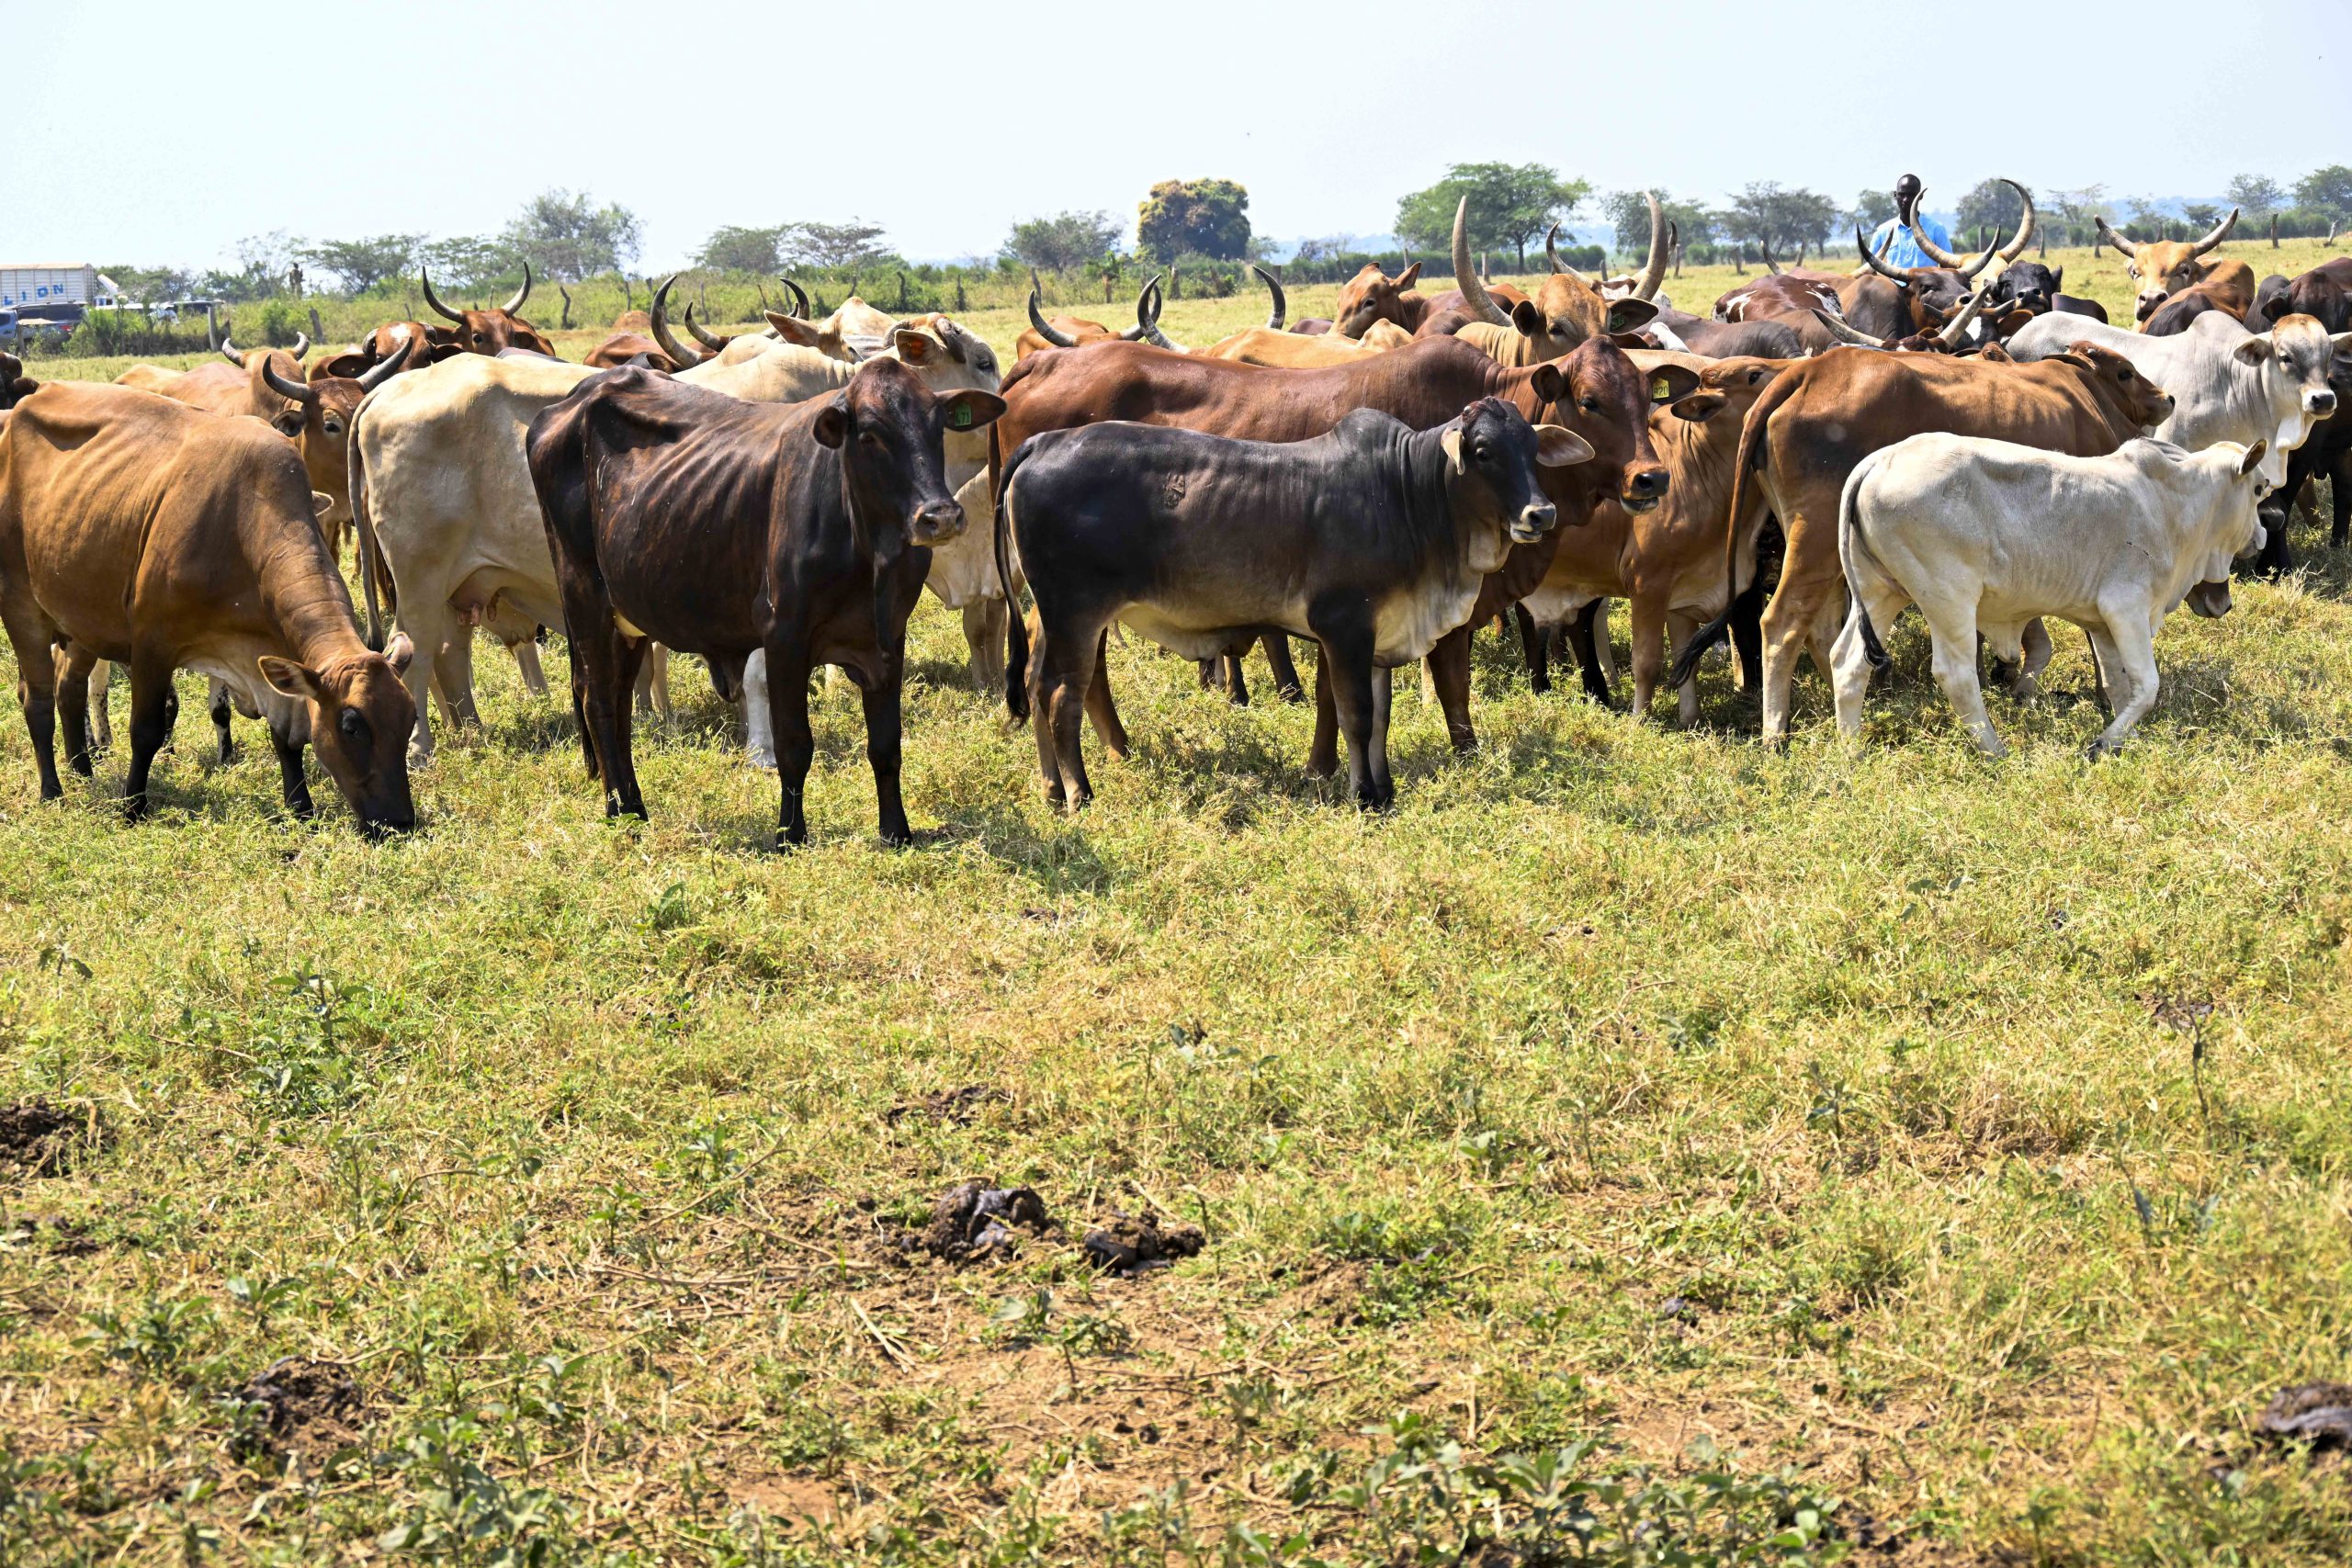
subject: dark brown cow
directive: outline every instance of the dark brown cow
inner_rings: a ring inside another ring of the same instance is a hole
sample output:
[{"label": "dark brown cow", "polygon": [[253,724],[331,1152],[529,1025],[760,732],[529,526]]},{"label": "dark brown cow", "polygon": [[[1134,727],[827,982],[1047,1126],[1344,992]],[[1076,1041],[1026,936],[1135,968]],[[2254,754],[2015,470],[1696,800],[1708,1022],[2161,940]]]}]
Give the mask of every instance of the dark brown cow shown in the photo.
[{"label": "dark brown cow", "polygon": [[993,394],[967,389],[935,399],[913,371],[891,359],[873,359],[834,396],[795,405],[752,404],[639,368],[621,368],[593,378],[533,421],[526,450],[562,593],[582,743],[611,814],[647,815],[630,753],[631,692],[648,638],[707,658],[729,690],[739,687],[748,655],[764,649],[782,791],[778,847],[807,840],[803,790],[815,749],[807,710],[809,674],[816,664],[840,664],[862,688],[883,839],[897,844],[911,840],[899,785],[905,626],[931,564],[931,546],[961,534],[967,519],[944,482],[944,434],[988,424],[1004,406]]},{"label": "dark brown cow", "polygon": [[[1171,354],[1145,345],[1106,344],[1079,352],[1043,355],[1015,366],[1005,383],[1006,413],[991,433],[991,468],[1001,477],[1002,458],[1032,434],[1118,418],[1255,441],[1296,441],[1327,433],[1355,408],[1377,409],[1419,430],[1440,425],[1482,397],[1500,396],[1533,423],[1550,419],[1573,430],[1596,450],[1595,461],[1545,472],[1544,481],[1565,527],[1579,526],[1599,497],[1614,493],[1635,511],[1656,505],[1668,479],[1649,441],[1646,415],[1653,401],[1674,402],[1696,389],[1696,376],[1675,367],[1644,378],[1623,351],[1605,339],[1591,339],[1563,358],[1511,370],[1465,343],[1439,336],[1350,366],[1289,371]],[[1454,745],[1465,750],[1476,744],[1468,712],[1469,624],[1442,637],[1428,660]],[[1533,545],[1514,547],[1501,570],[1490,576],[1470,625],[1532,592],[1547,568],[1556,533]],[[1090,710],[1114,755],[1125,754],[1103,667],[1099,663]],[[1336,731],[1329,710],[1320,715],[1311,766],[1326,776],[1337,767]]]},{"label": "dark brown cow", "polygon": [[[387,659],[365,647],[345,583],[314,524],[315,498],[298,457],[282,438],[242,419],[222,419],[127,388],[62,383],[31,396],[0,427],[0,615],[15,649],[43,799],[60,796],[52,726],[62,705],[70,765],[90,774],[86,677],[97,659],[129,663],[131,757],[126,803],[132,817],[144,813],[152,762],[171,729],[174,671],[191,667],[228,681],[269,723],[288,809],[306,817],[312,811],[301,751],[308,742],[369,832],[413,826],[405,754],[416,711],[397,674],[404,642]],[[66,648],[62,705],[56,647]]]},{"label": "dark brown cow", "polygon": [[490,310],[453,310],[435,295],[427,272],[420,270],[420,284],[425,302],[436,313],[456,324],[455,330],[443,335],[461,351],[493,355],[511,347],[555,357],[551,343],[517,314],[532,289],[532,275],[527,262],[524,263],[522,286],[506,303]]},{"label": "dark brown cow", "polygon": [[[1860,458],[1915,434],[1936,432],[1990,437],[2077,456],[2107,454],[2169,416],[2173,401],[2120,355],[2081,343],[2073,353],[2029,364],[1847,348],[1793,365],[1771,383],[1745,423],[1736,459],[1734,516],[1747,516],[1744,491],[1758,484],[1787,542],[1781,577],[1763,616],[1763,733],[1769,743],[1786,739],[1790,692],[1797,655],[1809,648],[1823,671],[1842,617],[1842,574],[1836,538],[1840,489]],[[1679,685],[1727,623],[1719,616],[1685,646],[1668,679]],[[1754,536],[1735,535],[1726,551],[1725,581],[1736,583]]]},{"label": "dark brown cow", "polygon": [[[2241,321],[2248,311],[2230,287],[2208,282],[2194,285],[2167,298],[2143,323],[2142,331],[2151,336],[2175,335],[2188,331],[2198,316],[2216,310]],[[2269,322],[2262,321],[2258,330],[2267,330]]]},{"label": "dark brown cow", "polygon": [[16,355],[0,352],[0,411],[7,410],[40,389],[40,383],[24,376],[22,363]]},{"label": "dark brown cow", "polygon": [[2257,302],[2261,321],[2249,321],[2248,325],[2259,333],[2290,314],[2309,315],[2319,321],[2331,334],[2352,330],[2352,257],[2335,257],[2286,282],[2284,288]]}]

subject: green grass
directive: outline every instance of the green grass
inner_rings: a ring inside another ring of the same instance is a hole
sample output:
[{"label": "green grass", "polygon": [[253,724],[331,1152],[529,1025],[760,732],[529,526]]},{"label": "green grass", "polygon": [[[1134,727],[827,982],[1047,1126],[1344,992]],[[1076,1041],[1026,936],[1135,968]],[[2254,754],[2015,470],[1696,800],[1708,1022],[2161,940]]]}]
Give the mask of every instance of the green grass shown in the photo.
[{"label": "green grass", "polygon": [[[1032,742],[963,683],[960,627],[929,604],[916,620],[905,776],[918,847],[879,848],[854,692],[821,692],[808,850],[770,856],[775,784],[739,762],[706,682],[682,667],[678,719],[639,737],[651,825],[606,823],[557,701],[532,703],[493,648],[479,660],[489,726],[419,775],[420,834],[370,845],[334,805],[310,828],[283,820],[266,749],[214,767],[197,682],[149,824],[119,820],[119,755],[60,805],[38,804],[22,727],[0,724],[0,1105],[43,1097],[73,1119],[58,1170],[0,1166],[0,1562],[306,1562],[439,1551],[462,1562],[1454,1562],[1469,1532],[1555,1551],[1579,1494],[1595,1562],[1826,1560],[2160,1564],[2341,1562],[2352,1535],[2343,1464],[2264,1445],[2250,1422],[2281,1385],[2352,1375],[2347,1342],[2352,746],[2352,562],[2301,533],[2308,571],[2161,634],[2162,701],[2120,759],[2079,760],[2099,724],[2080,637],[2064,629],[2041,707],[1994,706],[2015,756],[1978,761],[1933,689],[1916,618],[1899,626],[1860,750],[1831,740],[1825,683],[1801,677],[1795,742],[1770,756],[1718,663],[1702,674],[1708,728],[1689,734],[1527,688],[1499,638],[1479,637],[1472,757],[1400,680],[1395,814],[1367,818],[1301,774],[1311,714],[1276,703],[1236,711],[1140,643],[1113,654],[1136,759],[1090,758],[1100,799],[1073,819],[1036,802]],[[1065,1229],[1007,1262],[947,1268],[890,1245],[968,1177],[1034,1186]],[[228,1393],[287,1355],[344,1364],[364,1405],[273,1441]],[[1155,1209],[1206,1230],[1201,1255],[1132,1280],[1093,1277],[1074,1244],[1093,1221]],[[1214,327],[1216,305],[1182,301],[1170,330]]]}]

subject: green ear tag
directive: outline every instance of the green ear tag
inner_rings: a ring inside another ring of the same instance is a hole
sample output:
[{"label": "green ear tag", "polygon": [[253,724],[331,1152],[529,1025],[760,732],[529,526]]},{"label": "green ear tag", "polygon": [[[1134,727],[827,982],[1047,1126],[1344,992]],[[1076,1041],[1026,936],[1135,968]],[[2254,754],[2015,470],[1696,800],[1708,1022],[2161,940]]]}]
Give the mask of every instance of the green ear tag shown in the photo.
[{"label": "green ear tag", "polygon": [[970,428],[972,423],[972,412],[967,405],[956,405],[951,412],[950,424],[954,429],[962,430]]}]

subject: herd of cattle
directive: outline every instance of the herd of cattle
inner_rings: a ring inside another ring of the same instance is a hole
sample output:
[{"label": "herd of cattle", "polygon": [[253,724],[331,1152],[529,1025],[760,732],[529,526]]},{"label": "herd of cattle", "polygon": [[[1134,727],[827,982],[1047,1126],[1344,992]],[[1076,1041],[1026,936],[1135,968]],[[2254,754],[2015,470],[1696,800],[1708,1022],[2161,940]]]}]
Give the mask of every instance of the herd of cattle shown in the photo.
[{"label": "herd of cattle", "polygon": [[[1031,307],[1012,367],[945,315],[896,318],[856,300],[813,320],[805,292],[756,333],[673,332],[667,287],[575,365],[520,316],[532,285],[490,310],[427,304],[450,325],[390,321],[344,352],[235,347],[186,374],[137,367],[112,384],[35,384],[0,355],[0,600],[45,798],[60,795],[52,731],[62,716],[68,764],[86,776],[106,733],[110,666],[129,669],[131,811],[175,720],[175,671],[205,672],[224,756],[233,711],[266,721],[290,809],[307,814],[306,744],[370,832],[413,825],[409,769],[433,753],[428,693],[447,724],[476,723],[470,658],[477,627],[510,648],[536,692],[540,628],[564,630],[582,754],[611,813],[645,813],[630,752],[634,710],[665,706],[669,651],[699,655],[781,784],[780,841],[802,841],[813,668],[842,667],[862,692],[883,838],[910,837],[899,785],[905,627],[924,587],[963,615],[975,679],[1031,721],[1046,797],[1084,802],[1081,716],[1114,756],[1127,750],[1106,666],[1117,625],[1190,659],[1246,702],[1241,656],[1261,642],[1283,694],[1305,699],[1288,639],[1318,645],[1310,773],[1347,773],[1358,802],[1386,804],[1390,671],[1421,660],[1456,747],[1473,746],[1468,654],[1473,629],[1514,615],[1538,690],[1564,641],[1596,696],[1611,693],[1600,607],[1630,601],[1635,714],[1666,681],[1695,720],[1695,667],[1727,635],[1771,741],[1786,736],[1797,656],[1831,673],[1840,728],[1855,731],[1883,627],[1913,603],[1929,622],[1935,676],[1982,747],[2000,750],[1978,687],[1979,637],[2020,696],[2051,655],[2044,615],[2085,627],[2114,717],[2095,749],[2118,745],[2156,695],[2153,631],[2174,607],[2223,613],[2233,558],[2285,568],[2287,504],[2316,476],[2334,479],[2335,543],[2352,519],[2352,257],[2258,283],[2245,263],[2215,256],[2237,214],[2196,243],[2135,244],[2102,228],[2138,285],[2137,321],[2120,328],[2026,253],[2037,221],[2028,196],[2017,232],[1996,249],[1896,268],[1860,236],[1850,273],[1777,266],[1693,316],[1660,296],[1672,241],[1653,200],[1649,256],[1634,276],[1589,278],[1558,261],[1532,294],[1480,280],[1456,216],[1454,289],[1435,296],[1369,265],[1342,288],[1331,319],[1292,323],[1276,277],[1267,325],[1189,351],[1161,331],[1156,278],[1124,331]],[[345,533],[356,540],[364,615],[344,583]]]}]

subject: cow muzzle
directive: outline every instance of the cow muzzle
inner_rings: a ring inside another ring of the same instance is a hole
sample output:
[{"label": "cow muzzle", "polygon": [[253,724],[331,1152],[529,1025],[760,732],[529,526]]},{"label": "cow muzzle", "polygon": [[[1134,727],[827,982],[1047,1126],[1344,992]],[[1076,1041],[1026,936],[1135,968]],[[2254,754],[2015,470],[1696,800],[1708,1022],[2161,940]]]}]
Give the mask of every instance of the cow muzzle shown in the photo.
[{"label": "cow muzzle", "polygon": [[959,502],[948,502],[925,503],[915,512],[910,536],[916,545],[929,547],[951,540],[965,533],[967,526],[967,515]]},{"label": "cow muzzle", "polygon": [[2217,619],[2226,615],[2233,605],[2229,582],[2206,581],[2194,585],[2185,596],[2185,603],[2193,613],[2201,617]]},{"label": "cow muzzle", "polygon": [[2323,389],[2315,390],[2306,390],[2303,399],[2304,411],[2321,419],[2332,416],[2337,406],[2337,395],[2333,389]]},{"label": "cow muzzle", "polygon": [[1554,528],[1557,521],[1557,509],[1547,502],[1534,503],[1522,507],[1510,525],[1509,531],[1513,543],[1523,544],[1533,543]]},{"label": "cow muzzle", "polygon": [[1625,483],[1620,496],[1621,504],[1630,513],[1645,513],[1654,509],[1664,497],[1668,484],[1668,474],[1663,468],[1650,468],[1636,472]]}]

